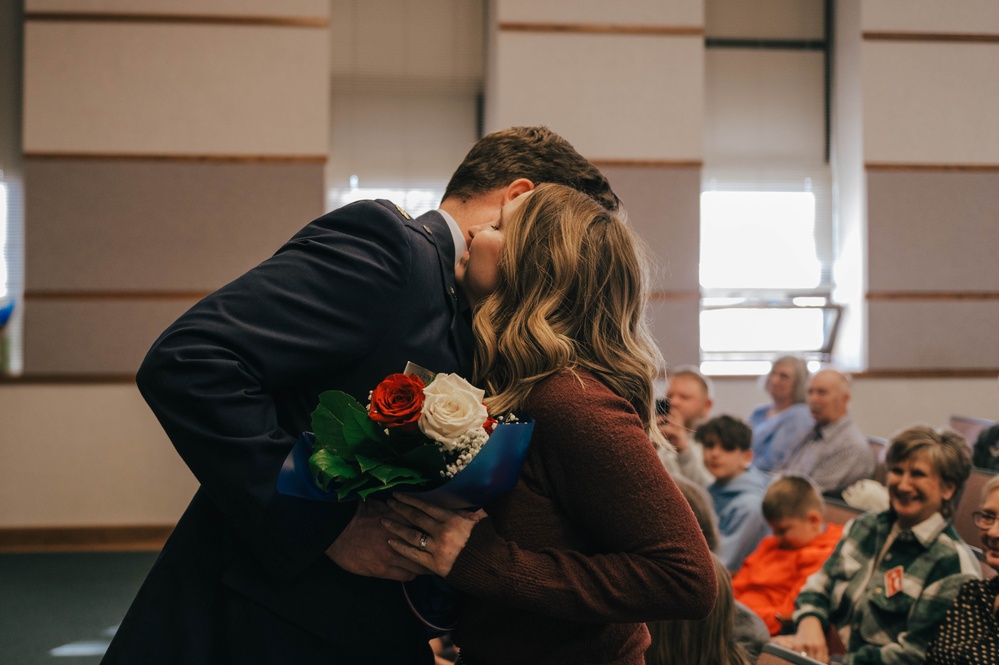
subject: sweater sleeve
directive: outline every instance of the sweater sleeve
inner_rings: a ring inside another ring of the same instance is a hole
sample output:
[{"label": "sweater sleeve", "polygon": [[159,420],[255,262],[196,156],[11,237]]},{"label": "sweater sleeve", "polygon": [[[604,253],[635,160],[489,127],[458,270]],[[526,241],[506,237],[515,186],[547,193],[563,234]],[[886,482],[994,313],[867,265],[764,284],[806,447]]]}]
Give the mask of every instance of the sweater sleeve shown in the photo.
[{"label": "sweater sleeve", "polygon": [[629,404],[592,378],[577,379],[574,374],[564,373],[536,386],[527,405],[536,422],[531,454],[538,455],[556,502],[592,545],[586,551],[553,547],[530,551],[502,537],[487,518],[478,524],[447,579],[462,591],[514,607],[581,622],[635,622],[672,619],[701,619],[711,611],[717,592],[713,561],[691,510],[661,464],[639,418]]}]

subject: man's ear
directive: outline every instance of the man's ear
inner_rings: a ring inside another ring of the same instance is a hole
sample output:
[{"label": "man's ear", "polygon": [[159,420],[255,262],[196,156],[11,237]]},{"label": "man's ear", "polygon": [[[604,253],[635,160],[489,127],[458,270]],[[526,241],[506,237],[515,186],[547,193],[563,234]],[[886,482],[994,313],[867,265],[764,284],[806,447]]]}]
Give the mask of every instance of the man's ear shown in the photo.
[{"label": "man's ear", "polygon": [[526,192],[534,190],[535,186],[533,182],[526,178],[518,178],[505,187],[503,191],[503,203],[504,205]]}]

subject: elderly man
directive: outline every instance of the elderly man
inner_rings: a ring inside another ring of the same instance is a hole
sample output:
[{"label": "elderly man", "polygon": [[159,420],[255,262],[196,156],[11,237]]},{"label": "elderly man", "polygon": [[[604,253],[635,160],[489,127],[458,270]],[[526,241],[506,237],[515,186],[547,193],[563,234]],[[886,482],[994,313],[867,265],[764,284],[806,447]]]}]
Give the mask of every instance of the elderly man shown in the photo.
[{"label": "elderly man", "polygon": [[702,446],[693,437],[694,430],[708,419],[713,404],[710,380],[693,366],[678,367],[671,373],[666,395],[670,405],[669,416],[659,416],[659,428],[676,449],[676,457],[661,452],[660,456],[669,473],[675,477],[679,475],[703,487],[710,485],[716,480],[707,470],[704,464]]},{"label": "elderly man", "polygon": [[838,495],[844,489],[858,480],[873,477],[875,465],[866,438],[853,422],[848,413],[847,407],[850,397],[850,381],[845,375],[835,370],[827,369],[814,374],[808,382],[806,401],[816,424],[814,429],[795,447],[779,470],[786,473],[809,476],[825,494]]}]

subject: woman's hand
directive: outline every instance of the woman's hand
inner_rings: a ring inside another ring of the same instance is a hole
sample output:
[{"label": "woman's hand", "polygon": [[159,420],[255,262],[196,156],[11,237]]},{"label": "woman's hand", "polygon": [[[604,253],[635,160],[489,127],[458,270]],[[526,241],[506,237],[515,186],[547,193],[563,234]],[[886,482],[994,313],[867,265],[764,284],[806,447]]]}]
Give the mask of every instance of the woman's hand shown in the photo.
[{"label": "woman's hand", "polygon": [[400,554],[442,577],[446,577],[467,541],[475,524],[486,515],[484,511],[468,512],[456,512],[440,508],[413,497],[396,493],[393,500],[388,500],[388,506],[409,523],[404,523],[387,518],[382,521],[383,526],[399,539],[389,539],[388,544]]},{"label": "woman's hand", "polygon": [[774,637],[773,642],[799,652],[811,658],[825,663],[829,662],[828,648],[821,622],[816,616],[809,616],[802,619],[798,626],[796,634]]}]

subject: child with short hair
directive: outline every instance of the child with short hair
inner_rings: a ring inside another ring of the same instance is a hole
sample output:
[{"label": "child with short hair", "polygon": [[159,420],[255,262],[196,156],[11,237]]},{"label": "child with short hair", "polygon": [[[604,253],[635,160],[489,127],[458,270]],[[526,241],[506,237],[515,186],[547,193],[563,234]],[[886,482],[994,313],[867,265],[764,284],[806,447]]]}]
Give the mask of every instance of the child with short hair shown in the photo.
[{"label": "child with short hair", "polygon": [[772,635],[778,635],[785,627],[793,633],[791,617],[795,607],[794,602],[806,579],[823,565],[833,551],[842,534],[843,526],[824,522],[825,504],[816,486],[807,477],[788,475],[774,480],[763,497],[762,512],[773,533],[762,540],[758,548],[746,558],[741,569],[733,578],[733,587],[736,599],[748,606],[764,620]]},{"label": "child with short hair", "polygon": [[761,501],[768,484],[768,476],[750,465],[752,458],[751,444],[752,431],[744,421],[725,415],[707,421],[695,431],[695,438],[702,444],[705,467],[715,480],[707,489],[714,502],[721,539],[718,554],[727,569],[733,572],[738,571],[744,559],[753,551],[769,531],[761,510]]}]

